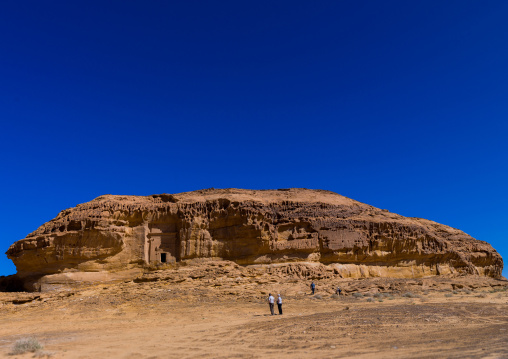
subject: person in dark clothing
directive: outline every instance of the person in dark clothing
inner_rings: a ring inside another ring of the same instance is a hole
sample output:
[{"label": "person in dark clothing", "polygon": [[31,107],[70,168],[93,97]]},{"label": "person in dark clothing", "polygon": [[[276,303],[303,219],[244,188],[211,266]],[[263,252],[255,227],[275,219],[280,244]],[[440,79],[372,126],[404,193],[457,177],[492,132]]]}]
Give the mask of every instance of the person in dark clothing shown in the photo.
[{"label": "person in dark clothing", "polygon": [[341,290],[340,287],[337,287],[336,292],[337,295],[340,295],[341,294]]},{"label": "person in dark clothing", "polygon": [[278,294],[277,303],[278,307],[279,315],[282,315],[283,314],[282,309],[282,299],[280,294]]},{"label": "person in dark clothing", "polygon": [[313,281],[310,286],[313,296],[315,292],[315,284]]}]

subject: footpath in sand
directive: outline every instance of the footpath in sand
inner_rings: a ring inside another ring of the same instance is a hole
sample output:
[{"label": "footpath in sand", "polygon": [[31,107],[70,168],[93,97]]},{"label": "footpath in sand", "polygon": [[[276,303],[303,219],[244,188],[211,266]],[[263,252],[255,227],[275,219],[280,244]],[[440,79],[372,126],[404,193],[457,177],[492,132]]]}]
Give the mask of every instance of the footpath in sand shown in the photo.
[{"label": "footpath in sand", "polygon": [[[258,269],[250,269],[224,262],[194,268],[190,267],[154,272],[130,282],[99,285],[47,293],[0,293],[0,356],[14,358],[33,358],[35,353],[8,356],[14,343],[21,338],[36,337],[45,348],[35,356],[58,358],[257,358],[331,358],[346,357],[369,358],[508,358],[508,285],[506,281],[474,277],[409,279],[380,279],[348,280],[337,278],[316,279],[317,291],[313,297],[308,288],[310,280],[265,273]],[[271,317],[266,299],[268,293],[282,293],[284,314]],[[338,297],[333,292],[338,284],[346,295]]]}]

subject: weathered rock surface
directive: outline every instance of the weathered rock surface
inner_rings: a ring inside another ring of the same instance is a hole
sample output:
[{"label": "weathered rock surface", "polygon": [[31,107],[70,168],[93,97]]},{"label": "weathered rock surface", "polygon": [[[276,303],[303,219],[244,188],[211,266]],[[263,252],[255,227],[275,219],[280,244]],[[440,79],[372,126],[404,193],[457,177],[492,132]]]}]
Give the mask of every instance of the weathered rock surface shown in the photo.
[{"label": "weathered rock surface", "polygon": [[[327,271],[342,277],[391,277],[408,278],[445,274],[471,274],[500,278],[503,266],[502,258],[488,243],[477,240],[459,230],[424,219],[405,217],[361,203],[329,191],[298,189],[271,190],[211,189],[171,195],[135,196],[105,195],[65,211],[10,247],[6,253],[17,267],[18,274],[32,290],[45,285],[73,282],[111,280],[136,277],[148,265],[170,265],[176,262],[197,258],[212,258],[230,260],[242,265],[261,265],[291,262],[307,262],[310,269],[314,265],[325,265]],[[277,264],[277,271],[291,271],[298,267]]]}]

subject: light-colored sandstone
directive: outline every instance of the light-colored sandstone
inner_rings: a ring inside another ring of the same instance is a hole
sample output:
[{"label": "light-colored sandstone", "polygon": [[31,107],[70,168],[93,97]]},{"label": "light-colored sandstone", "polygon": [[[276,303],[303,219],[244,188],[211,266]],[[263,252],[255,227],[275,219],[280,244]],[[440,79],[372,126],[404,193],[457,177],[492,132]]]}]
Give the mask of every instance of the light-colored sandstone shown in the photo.
[{"label": "light-colored sandstone", "polygon": [[473,238],[459,230],[424,219],[405,217],[361,203],[329,191],[301,189],[267,190],[210,189],[172,195],[134,196],[104,195],[91,201],[63,211],[55,218],[9,248],[7,254],[17,267],[18,275],[29,289],[42,289],[67,285],[72,282],[116,280],[135,277],[147,266],[165,266],[196,258],[214,258],[230,260],[242,265],[263,265],[293,262],[304,262],[321,266],[327,271],[344,278],[376,277],[412,278],[443,274],[471,274],[500,278],[503,262],[501,256],[487,243]]}]

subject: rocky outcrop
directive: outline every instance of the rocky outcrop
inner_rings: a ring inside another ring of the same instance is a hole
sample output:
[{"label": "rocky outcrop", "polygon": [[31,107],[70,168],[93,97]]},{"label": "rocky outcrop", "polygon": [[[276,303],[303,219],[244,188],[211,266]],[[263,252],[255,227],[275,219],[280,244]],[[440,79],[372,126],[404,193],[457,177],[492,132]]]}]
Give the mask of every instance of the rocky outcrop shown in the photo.
[{"label": "rocky outcrop", "polygon": [[361,203],[329,191],[297,189],[267,190],[211,189],[171,195],[133,196],[105,195],[65,211],[10,247],[6,253],[17,267],[19,277],[31,286],[40,287],[41,283],[131,278],[141,271],[144,266],[157,264],[163,266],[194,258],[218,258],[233,261],[241,265],[256,265],[291,262],[311,262],[327,265],[336,275],[344,277],[416,277],[445,274],[473,274],[497,278],[501,276],[503,265],[501,256],[487,243],[473,238],[459,230],[424,219],[405,217]]}]

